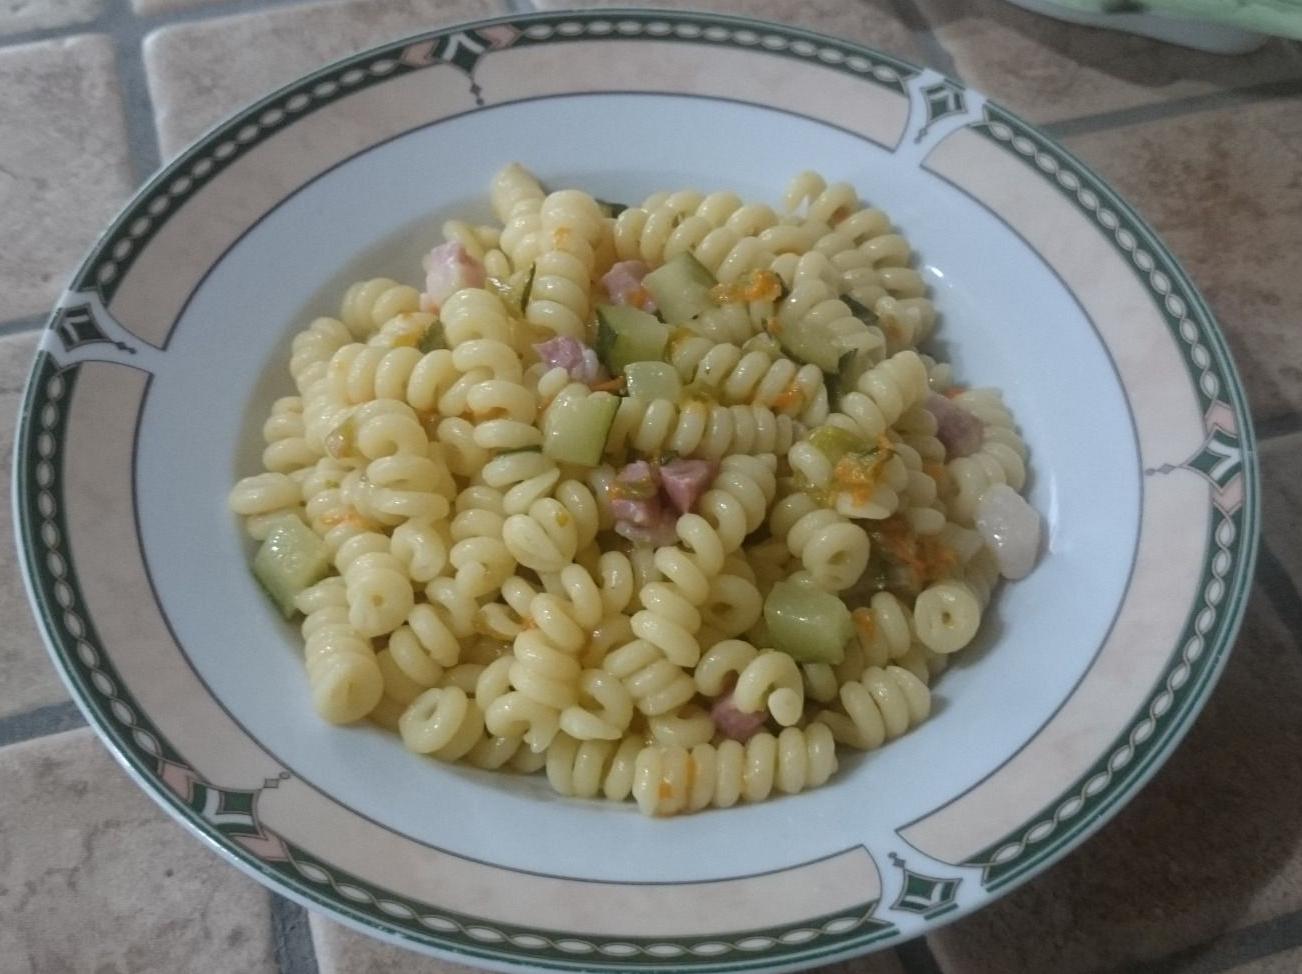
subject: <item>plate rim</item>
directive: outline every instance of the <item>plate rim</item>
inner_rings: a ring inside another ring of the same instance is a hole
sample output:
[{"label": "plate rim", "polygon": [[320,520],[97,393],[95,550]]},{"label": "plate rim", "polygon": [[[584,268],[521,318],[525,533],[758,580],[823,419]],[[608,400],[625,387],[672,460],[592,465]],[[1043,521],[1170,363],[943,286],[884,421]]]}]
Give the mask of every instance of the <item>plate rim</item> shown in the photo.
[{"label": "plate rim", "polygon": [[[333,895],[320,892],[234,843],[170,790],[137,750],[143,749],[138,736],[134,742],[113,723],[125,723],[110,711],[112,701],[124,701],[94,685],[75,643],[95,640],[93,622],[86,614],[86,640],[73,636],[54,616],[70,610],[60,596],[61,583],[75,606],[80,601],[71,559],[63,563],[71,584],[40,560],[37,541],[44,544],[43,523],[55,523],[57,535],[66,538],[66,527],[56,505],[54,518],[40,511],[42,493],[61,488],[61,474],[42,487],[40,468],[57,456],[63,440],[55,434],[61,416],[56,405],[70,384],[47,351],[71,290],[88,284],[103,295],[102,284],[95,274],[127,230],[148,213],[153,200],[170,196],[180,203],[189,193],[179,196],[166,188],[187,177],[198,157],[227,141],[236,150],[211,167],[209,176],[262,139],[238,140],[238,132],[288,99],[363,65],[395,57],[414,43],[472,36],[465,32],[507,23],[523,31],[533,24],[553,27],[551,41],[584,40],[582,30],[568,37],[556,28],[567,21],[582,25],[600,21],[637,23],[637,33],[611,32],[604,37],[635,40],[663,39],[711,43],[775,55],[802,56],[755,43],[741,45],[733,39],[736,31],[760,32],[851,53],[896,73],[897,88],[927,71],[963,92],[973,90],[945,75],[865,45],[802,28],[745,16],[654,8],[599,8],[517,13],[462,22],[392,40],[322,66],[252,102],[207,129],[137,190],[92,245],[42,331],[42,343],[27,382],[18,416],[11,497],[23,582],[49,656],[88,723],[136,783],[211,849],[258,881],[300,904],[324,910],[331,917],[367,934],[447,958],[508,970],[521,964],[563,970],[627,970],[633,967],[674,966],[697,971],[796,969],[852,956],[902,940],[898,927],[870,918],[876,903],[867,904],[867,912],[845,912],[751,933],[772,942],[768,948],[738,949],[746,958],[713,962],[679,941],[695,941],[699,945],[710,938],[646,938],[647,946],[673,945],[678,954],[645,951],[622,960],[586,943],[586,951],[566,951],[540,930],[500,923],[496,941],[485,941],[466,932],[470,928],[492,928],[494,924],[470,916],[452,922],[460,928],[453,933],[402,931],[391,913],[387,919],[364,914],[340,894],[332,877]],[[1221,550],[1233,550],[1229,568],[1234,568],[1199,657],[1181,661],[1174,646],[1158,681],[1164,688],[1183,662],[1197,674],[1174,688],[1162,713],[1152,713],[1154,695],[1126,722],[1126,744],[1111,746],[1079,782],[1092,781],[1101,765],[1120,779],[1109,782],[1067,817],[1077,819],[1056,834],[1059,810],[1075,797],[1069,789],[1030,817],[1018,831],[1021,849],[1007,861],[996,860],[1012,836],[1002,839],[980,854],[990,860],[981,864],[975,857],[963,865],[984,865],[983,899],[926,920],[928,933],[987,905],[1064,857],[1107,823],[1152,777],[1173,753],[1216,686],[1245,615],[1260,539],[1260,482],[1254,428],[1242,381],[1215,315],[1168,246],[1117,190],[1043,130],[987,99],[983,120],[967,126],[1009,147],[1033,167],[1045,152],[1058,156],[1056,164],[1074,173],[1079,179],[1077,206],[1106,230],[1099,217],[1105,203],[1114,210],[1113,247],[1121,247],[1117,228],[1129,231],[1168,279],[1168,294],[1183,302],[1196,337],[1212,348],[1208,367],[1220,371],[1221,395],[1237,420],[1243,495],[1239,533]],[[683,23],[705,28],[716,24],[728,37],[717,41],[676,35],[672,24]],[[1144,753],[1138,764],[1109,765],[1125,746]],[[1211,574],[1216,545],[1209,543],[1199,588],[1203,590]],[[368,894],[374,904],[376,891],[392,901],[405,898],[374,888]],[[647,25],[665,23],[671,30],[652,36]],[[1090,207],[1080,198],[1080,189],[1094,194],[1096,206]],[[166,753],[154,728],[154,758]],[[1149,729],[1142,739],[1134,740],[1147,712]],[[861,78],[893,86],[867,69]],[[166,208],[155,224],[162,224],[176,207]],[[1054,837],[1025,859],[1029,847]],[[1188,617],[1185,633],[1193,626],[1197,604]],[[371,885],[345,874],[345,880],[364,887]],[[576,935],[553,933],[557,939],[575,941]],[[532,941],[548,941],[546,955]],[[53,436],[48,455],[42,437]],[[1052,823],[1040,840],[1033,833]],[[813,933],[814,940],[785,938]],[[336,83],[340,97],[351,90]],[[408,901],[404,908],[431,906]],[[54,406],[54,423],[44,422]],[[205,180],[192,180],[196,193]],[[278,131],[282,124],[269,125],[266,132]],[[1144,282],[1156,300],[1157,289]],[[645,938],[620,938],[618,944]],[[52,389],[62,389],[61,396],[50,396]]]}]

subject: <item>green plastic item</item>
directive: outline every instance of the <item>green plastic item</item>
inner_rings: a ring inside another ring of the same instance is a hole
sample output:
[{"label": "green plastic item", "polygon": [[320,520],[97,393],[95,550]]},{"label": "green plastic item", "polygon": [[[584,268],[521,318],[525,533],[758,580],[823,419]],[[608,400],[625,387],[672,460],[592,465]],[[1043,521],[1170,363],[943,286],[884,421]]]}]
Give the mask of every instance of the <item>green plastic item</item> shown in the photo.
[{"label": "green plastic item", "polygon": [[1190,20],[1198,20],[1227,25],[1246,30],[1302,39],[1302,0],[1053,0],[1057,5],[1095,14],[1164,14]]}]

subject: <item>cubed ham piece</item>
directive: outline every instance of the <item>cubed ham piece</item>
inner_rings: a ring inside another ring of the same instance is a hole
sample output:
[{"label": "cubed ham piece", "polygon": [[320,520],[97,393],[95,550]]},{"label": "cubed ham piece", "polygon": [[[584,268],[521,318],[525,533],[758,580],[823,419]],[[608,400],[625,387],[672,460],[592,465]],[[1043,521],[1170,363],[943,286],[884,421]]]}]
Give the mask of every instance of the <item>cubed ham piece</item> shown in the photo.
[{"label": "cubed ham piece", "polygon": [[612,500],[611,509],[616,521],[643,528],[654,526],[663,518],[663,508],[658,495],[647,499],[636,499],[617,497]]},{"label": "cubed ham piece", "polygon": [[559,336],[533,346],[541,361],[550,367],[564,367],[572,379],[591,385],[608,377],[594,350],[576,339],[565,336]]},{"label": "cubed ham piece", "polygon": [[743,743],[747,741],[763,728],[767,716],[764,712],[746,713],[739,710],[736,705],[732,693],[727,693],[717,699],[711,709],[711,717],[720,733],[726,737]]},{"label": "cubed ham piece", "polygon": [[982,424],[976,416],[944,396],[932,393],[924,404],[937,420],[938,427],[936,435],[945,447],[948,460],[968,456],[978,451],[982,443]]},{"label": "cubed ham piece", "polygon": [[658,470],[657,466],[647,461],[635,461],[625,465],[616,475],[615,482],[621,485],[629,493],[652,495],[660,483]]},{"label": "cubed ham piece", "polygon": [[642,280],[650,269],[645,262],[638,260],[616,262],[600,280],[612,303],[637,307],[645,311],[652,312],[656,311],[656,304],[651,296],[642,285]]},{"label": "cubed ham piece", "polygon": [[485,272],[482,263],[470,255],[462,245],[455,241],[450,241],[432,249],[421,261],[426,272],[425,292],[422,296],[422,307],[430,311],[437,311],[444,301],[458,290],[470,287],[482,287],[485,282]]},{"label": "cubed ham piece", "polygon": [[714,462],[698,459],[676,459],[660,466],[660,480],[663,491],[679,513],[688,513],[694,506],[701,495],[710,485],[717,473],[719,467]]},{"label": "cubed ham piece", "polygon": [[616,476],[612,491],[611,509],[616,521],[614,529],[620,535],[636,543],[659,546],[673,544],[677,539],[675,528],[678,514],[665,504],[659,467],[646,461],[636,461],[625,466]]}]

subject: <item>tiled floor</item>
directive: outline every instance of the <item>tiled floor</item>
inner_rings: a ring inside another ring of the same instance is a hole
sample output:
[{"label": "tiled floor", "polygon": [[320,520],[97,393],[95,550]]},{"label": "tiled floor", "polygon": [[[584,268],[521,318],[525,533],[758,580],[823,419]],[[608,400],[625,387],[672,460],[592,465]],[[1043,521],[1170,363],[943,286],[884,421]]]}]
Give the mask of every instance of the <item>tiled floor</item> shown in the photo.
[{"label": "tiled floor", "polygon": [[[1190,268],[1223,321],[1261,423],[1266,538],[1257,593],[1223,682],[1181,750],[1129,808],[1077,853],[994,906],[895,953],[835,968],[844,974],[990,974],[1150,971],[1171,974],[1302,972],[1302,602],[1302,489],[1302,46],[1277,41],[1247,58],[1221,58],[1038,19],[997,0],[702,0],[694,5],[779,19],[861,41],[951,72],[1052,129],[1139,205]],[[322,62],[387,38],[453,20],[527,7],[523,0],[356,0],[327,3],[224,0],[0,0],[0,310],[0,432],[8,460],[21,383],[40,320],[68,270],[146,170],[240,104]],[[11,558],[0,568],[0,974],[63,972],[451,972],[459,969],[373,941],[266,893],[192,839],[140,794],[86,730],[44,655]],[[142,909],[136,891],[165,890]]]}]

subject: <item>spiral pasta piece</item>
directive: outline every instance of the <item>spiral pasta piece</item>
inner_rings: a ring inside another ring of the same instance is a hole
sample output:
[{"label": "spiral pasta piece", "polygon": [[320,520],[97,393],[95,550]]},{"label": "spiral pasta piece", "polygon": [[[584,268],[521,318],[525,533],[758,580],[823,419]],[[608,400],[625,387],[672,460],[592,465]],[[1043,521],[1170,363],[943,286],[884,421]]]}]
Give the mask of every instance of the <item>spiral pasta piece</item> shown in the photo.
[{"label": "spiral pasta piece", "polygon": [[925,719],[930,714],[930,692],[926,684],[911,672],[899,666],[869,667],[858,680],[846,681],[838,693],[842,711],[824,710],[815,719],[828,727],[838,742],[862,750],[872,750],[901,735]]},{"label": "spiral pasta piece", "polygon": [[842,591],[853,586],[866,569],[871,548],[867,533],[838,512],[818,506],[807,494],[798,493],[790,495],[775,505],[770,516],[770,528],[775,538],[784,539],[792,555],[800,559],[803,566],[820,586],[832,591]]},{"label": "spiral pasta piece", "polygon": [[485,721],[476,702],[457,686],[426,690],[410,704],[399,719],[399,732],[406,747],[413,752],[429,755],[445,761],[454,761],[465,756],[482,738]]},{"label": "spiral pasta piece", "polygon": [[[826,418],[828,410],[827,392],[821,370],[815,365],[799,365],[786,357],[776,357],[759,350],[747,352],[730,343],[717,343],[698,356],[671,355],[671,360],[684,380],[695,384],[697,388],[710,391],[718,402],[725,405],[748,404],[767,406],[777,413],[799,419],[809,425],[820,425]],[[682,342],[677,349],[697,351]]]},{"label": "spiral pasta piece", "polygon": [[415,288],[384,277],[366,280],[353,285],[345,292],[339,317],[357,339],[365,339],[382,327],[389,320],[401,314],[420,311],[420,292]]},{"label": "spiral pasta piece", "polygon": [[652,745],[637,754],[633,795],[644,814],[662,816],[697,811],[707,807],[729,808],[739,801],[762,801],[775,791],[790,795],[824,784],[836,770],[835,741],[827,727],[814,723],[804,730],[789,726],[776,737],[767,733],[756,734],[745,745],[729,740],[716,745],[703,744],[690,749]]},{"label": "spiral pasta piece", "polygon": [[[543,772],[561,796],[635,801],[646,814],[667,815],[756,801],[821,785],[837,770],[836,745],[871,750],[915,727],[930,714],[930,685],[974,638],[1001,573],[1020,578],[1035,553],[1030,541],[1010,556],[1003,519],[1030,539],[1033,514],[1021,498],[1029,453],[999,390],[956,385],[953,367],[918,349],[936,327],[936,310],[907,240],[848,184],[800,172],[776,208],[728,191],[665,190],[619,212],[572,187],[548,188],[514,162],[495,176],[488,191],[495,222],[450,218],[440,225],[445,245],[426,260],[424,291],[385,276],[360,280],[344,291],[338,317],[314,317],[289,343],[287,387],[263,417],[259,469],[235,483],[227,502],[261,550],[254,571],[281,604],[302,613],[304,660],[313,707],[333,723],[367,720],[398,735],[408,751],[491,771]],[[596,301],[633,304],[661,317],[637,335],[614,316],[593,317]],[[663,365],[620,373],[644,356]],[[839,662],[808,662],[816,647]],[[680,302],[661,291],[683,285]]]},{"label": "spiral pasta piece", "polygon": [[300,594],[297,600],[298,608],[305,613],[302,631],[305,641],[305,661],[309,686],[314,707],[324,719],[337,724],[351,723],[367,715],[380,701],[384,687],[384,680],[369,640],[351,625],[347,597],[339,578],[325,580]]},{"label": "spiral pasta piece", "polygon": [[914,626],[912,609],[891,592],[878,592],[872,595],[868,605],[857,608],[853,613],[859,646],[862,651],[864,664],[879,667],[900,659],[908,653],[914,642]]},{"label": "spiral pasta piece", "polygon": [[623,801],[632,794],[636,758],[643,745],[637,737],[626,737],[617,742],[604,740],[578,740],[560,733],[546,751],[546,772],[549,783],[558,794],[591,799],[599,794],[612,801]]},{"label": "spiral pasta piece", "polygon": [[517,162],[512,162],[499,171],[492,180],[490,186],[491,205],[498,220],[505,223],[520,203],[534,203],[541,204],[545,194],[539,182],[534,175]]},{"label": "spiral pasta piece", "polygon": [[346,587],[349,623],[363,636],[374,637],[392,632],[400,626],[414,607],[414,596],[409,578],[401,562],[390,553],[388,537],[381,533],[364,533],[351,538],[341,546],[335,557],[335,562]]},{"label": "spiral pasta piece", "polygon": [[919,641],[934,652],[948,655],[965,647],[975,635],[981,619],[981,604],[973,590],[961,581],[942,581],[930,585],[918,595],[914,609],[914,629]]},{"label": "spiral pasta piece", "polygon": [[757,405],[724,406],[699,400],[690,401],[681,407],[666,399],[647,401],[626,397],[621,399],[606,441],[606,453],[620,459],[632,451],[645,455],[658,455],[666,451],[683,456],[718,459],[730,453],[784,453],[803,430],[789,416],[776,414],[768,407]]},{"label": "spiral pasta piece", "polygon": [[590,631],[597,626],[604,612],[600,588],[590,575],[579,566],[570,564],[559,573],[567,598],[543,591],[529,601],[528,612],[532,625],[516,636],[513,646],[514,661],[509,674],[513,691],[495,700],[486,713],[488,730],[500,736],[522,736],[534,751],[544,750],[560,729],[563,715],[568,714],[567,732],[609,737],[608,727],[632,719],[626,693],[600,678],[581,679],[583,673],[579,660]]}]

